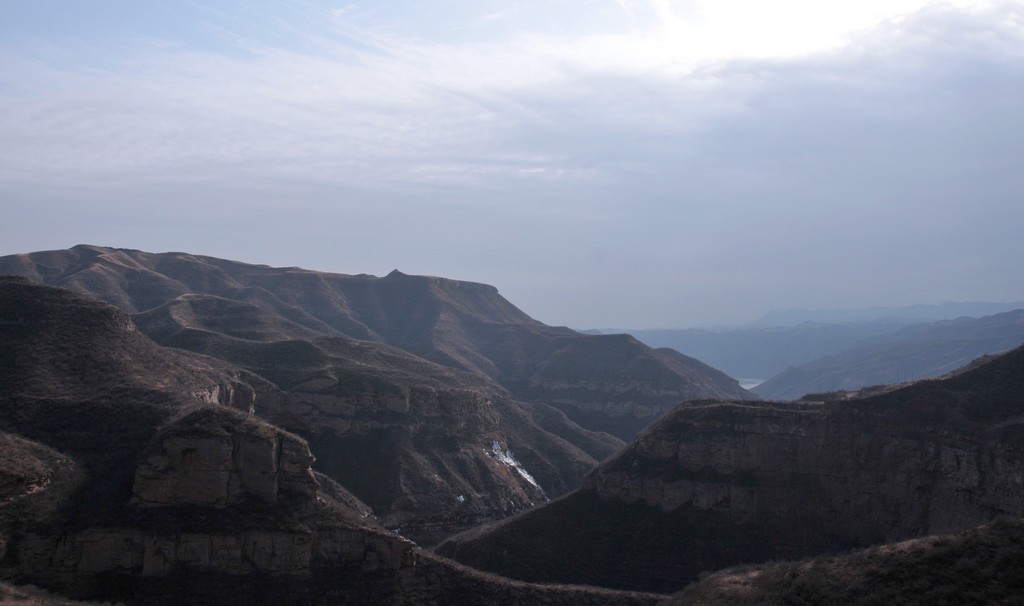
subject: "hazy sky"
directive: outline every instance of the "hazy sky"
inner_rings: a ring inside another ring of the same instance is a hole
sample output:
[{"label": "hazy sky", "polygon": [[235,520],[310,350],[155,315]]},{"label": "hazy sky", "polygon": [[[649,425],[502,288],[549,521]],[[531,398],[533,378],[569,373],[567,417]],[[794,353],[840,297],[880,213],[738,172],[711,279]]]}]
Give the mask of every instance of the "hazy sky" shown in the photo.
[{"label": "hazy sky", "polygon": [[1016,2],[930,2],[923,0],[591,0],[323,2],[319,1],[33,0],[0,6],[0,254],[62,248],[79,243],[204,254],[272,265],[383,275],[392,269],[491,283],[520,308],[546,323],[579,327],[669,327],[741,322],[773,309],[1024,299],[1024,6]]}]

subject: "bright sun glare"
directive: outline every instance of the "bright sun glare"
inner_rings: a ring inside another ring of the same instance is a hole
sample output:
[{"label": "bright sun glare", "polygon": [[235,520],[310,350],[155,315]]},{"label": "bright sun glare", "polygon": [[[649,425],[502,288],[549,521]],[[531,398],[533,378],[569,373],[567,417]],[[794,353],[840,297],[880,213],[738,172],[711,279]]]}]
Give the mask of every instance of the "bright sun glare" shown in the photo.
[{"label": "bright sun glare", "polygon": [[[895,19],[936,3],[925,0],[882,0],[856,1],[782,0],[771,2],[744,0],[696,0],[680,3],[669,0],[654,0],[653,4],[661,26],[660,52],[668,50],[675,61],[695,61],[741,57],[750,58],[790,57],[824,51],[844,45],[853,35],[870,29],[887,20]],[[979,8],[991,3],[971,0],[954,0],[941,3],[964,8]]]}]

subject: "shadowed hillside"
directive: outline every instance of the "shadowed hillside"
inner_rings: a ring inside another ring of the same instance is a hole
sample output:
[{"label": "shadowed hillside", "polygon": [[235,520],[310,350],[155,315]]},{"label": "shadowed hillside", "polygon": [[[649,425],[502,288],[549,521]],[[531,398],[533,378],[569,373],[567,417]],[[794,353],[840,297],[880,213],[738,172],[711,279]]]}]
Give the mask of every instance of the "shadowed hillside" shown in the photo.
[{"label": "shadowed hillside", "polygon": [[761,605],[808,604],[1019,604],[1024,593],[1024,578],[1019,574],[1024,567],[1024,520],[1006,518],[956,535],[939,535],[871,548],[845,555],[821,557],[793,563],[777,563],[726,570],[709,576],[666,602],[665,606]]},{"label": "shadowed hillside", "polygon": [[1019,349],[945,379],[924,381],[874,397],[839,402],[767,403],[691,402],[682,405],[640,435],[632,446],[591,473],[580,490],[520,516],[454,537],[438,551],[474,566],[522,579],[589,583],[664,591],[679,589],[705,571],[745,562],[797,558],[958,529],[989,521],[999,514],[1024,514],[1024,397],[1024,349]]}]

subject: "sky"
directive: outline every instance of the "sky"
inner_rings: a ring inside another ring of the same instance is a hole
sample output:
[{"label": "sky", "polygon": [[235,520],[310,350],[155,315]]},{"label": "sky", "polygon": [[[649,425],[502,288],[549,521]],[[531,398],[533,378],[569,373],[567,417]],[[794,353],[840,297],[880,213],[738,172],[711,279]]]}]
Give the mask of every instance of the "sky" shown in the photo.
[{"label": "sky", "polygon": [[1024,299],[1024,5],[1016,2],[897,0],[536,0],[442,0],[356,2],[223,0],[35,0],[0,4],[0,255],[58,249],[84,243],[157,252],[180,251],[264,264],[352,274],[426,274],[493,284],[513,303],[544,323],[576,327],[686,327],[743,323],[771,310]]}]

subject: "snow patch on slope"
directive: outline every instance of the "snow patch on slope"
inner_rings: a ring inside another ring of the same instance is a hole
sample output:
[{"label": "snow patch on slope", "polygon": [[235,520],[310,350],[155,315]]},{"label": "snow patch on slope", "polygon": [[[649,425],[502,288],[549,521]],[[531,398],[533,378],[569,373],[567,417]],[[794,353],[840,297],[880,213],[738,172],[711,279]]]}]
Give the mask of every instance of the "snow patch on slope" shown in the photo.
[{"label": "snow patch on slope", "polygon": [[546,494],[534,477],[525,469],[519,461],[514,458],[510,450],[503,449],[500,443],[496,440],[492,441],[491,452],[495,458],[505,465],[514,470],[527,481],[538,489],[546,499]]}]

